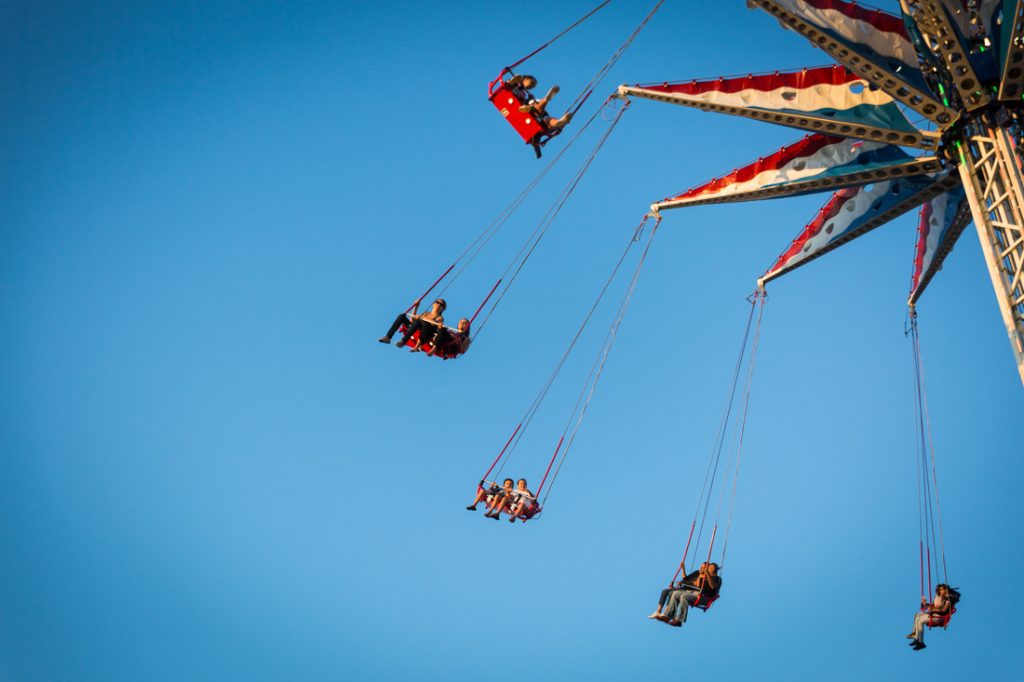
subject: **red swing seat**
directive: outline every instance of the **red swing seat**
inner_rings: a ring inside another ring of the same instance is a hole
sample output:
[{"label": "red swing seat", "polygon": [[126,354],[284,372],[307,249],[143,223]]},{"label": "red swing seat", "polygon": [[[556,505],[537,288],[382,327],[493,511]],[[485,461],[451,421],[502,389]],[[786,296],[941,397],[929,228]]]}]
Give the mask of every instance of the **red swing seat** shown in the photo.
[{"label": "red swing seat", "polygon": [[[435,351],[431,357],[438,357],[444,360],[456,358],[462,354],[458,350],[455,344],[446,344]],[[420,333],[418,329],[409,338],[404,345],[397,347],[414,347],[419,340]],[[433,349],[433,342],[420,344],[420,350],[426,353]],[[404,338],[406,332],[408,328],[408,324],[404,324],[399,327],[398,333]],[[448,331],[453,334],[459,333],[455,330],[448,328]]]},{"label": "red swing seat", "polygon": [[544,144],[538,137],[543,135],[552,136],[546,121],[538,120],[532,112],[519,112],[519,107],[529,105],[514,90],[506,85],[503,76],[507,73],[514,76],[509,70],[503,70],[495,80],[489,84],[489,99],[502,115],[507,120],[526,143],[531,143],[535,141],[539,144]]},{"label": "red swing seat", "polygon": [[517,514],[517,518],[524,522],[529,520],[540,514],[542,510],[541,506],[534,500],[532,504],[525,510]]},{"label": "red swing seat", "polygon": [[707,598],[702,594],[698,596],[697,601],[691,605],[691,608],[696,608],[706,612],[714,602],[718,600],[720,595],[716,594]]},{"label": "red swing seat", "polygon": [[[540,505],[535,501],[525,510],[517,514],[516,517],[524,522],[533,518],[541,513],[542,509]],[[478,484],[478,492],[485,492],[487,493],[484,499],[489,505],[493,498],[494,493],[490,492],[492,486],[497,487],[497,482],[482,481],[489,486],[485,488]],[[502,509],[499,514],[506,510]]]},{"label": "red swing seat", "polygon": [[[950,613],[944,614],[933,614],[926,623],[928,628],[941,627],[947,629],[952,616],[956,611],[956,607],[951,607]],[[928,612],[927,607],[922,609],[923,614]]]}]

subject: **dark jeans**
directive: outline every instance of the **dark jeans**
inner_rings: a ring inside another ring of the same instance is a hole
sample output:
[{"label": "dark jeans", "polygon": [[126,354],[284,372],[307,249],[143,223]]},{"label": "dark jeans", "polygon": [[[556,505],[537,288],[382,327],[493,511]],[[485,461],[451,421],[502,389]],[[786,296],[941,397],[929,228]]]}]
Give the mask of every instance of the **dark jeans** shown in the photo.
[{"label": "dark jeans", "polygon": [[662,591],[659,600],[659,607],[664,606],[670,594],[679,588],[667,588]]},{"label": "dark jeans", "polygon": [[409,323],[409,318],[406,313],[400,313],[392,324],[385,336],[386,338],[390,340],[401,326]]},{"label": "dark jeans", "polygon": [[431,343],[440,326],[424,321],[420,318],[416,318],[409,325],[403,337],[403,343],[409,339],[416,331],[419,331],[419,344],[425,344]]}]

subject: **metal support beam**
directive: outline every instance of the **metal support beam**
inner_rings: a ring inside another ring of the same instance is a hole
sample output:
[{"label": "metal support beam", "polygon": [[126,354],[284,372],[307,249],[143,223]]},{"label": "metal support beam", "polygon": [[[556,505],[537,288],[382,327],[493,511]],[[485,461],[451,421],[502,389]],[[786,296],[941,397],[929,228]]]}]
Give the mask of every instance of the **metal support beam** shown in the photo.
[{"label": "metal support beam", "polygon": [[917,11],[911,16],[924,35],[932,52],[943,60],[961,99],[969,112],[988,103],[991,99],[991,95],[982,85],[967,56],[967,52],[940,0],[919,0],[915,4]]},{"label": "metal support beam", "polygon": [[973,124],[964,140],[959,169],[998,302],[1021,379],[1024,383],[1024,181],[1012,138],[1006,129]]}]

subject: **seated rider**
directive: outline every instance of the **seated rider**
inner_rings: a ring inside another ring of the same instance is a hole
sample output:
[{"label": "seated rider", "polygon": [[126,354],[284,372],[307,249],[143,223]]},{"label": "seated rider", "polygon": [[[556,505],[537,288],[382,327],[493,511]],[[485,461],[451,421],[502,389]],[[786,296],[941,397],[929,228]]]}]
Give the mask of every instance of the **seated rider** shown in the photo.
[{"label": "seated rider", "polygon": [[410,313],[401,313],[397,316],[386,334],[377,340],[382,343],[390,343],[395,333],[401,326],[405,325],[406,329],[401,339],[395,344],[399,347],[404,346],[416,331],[420,332],[416,346],[412,350],[418,350],[421,344],[430,342],[439,328],[443,328],[443,312],[446,307],[445,299],[438,298],[433,303],[430,311],[420,314],[416,314],[422,299],[417,299],[414,303]]},{"label": "seated rider", "polygon": [[489,508],[497,494],[507,495],[513,491],[513,479],[505,478],[503,484],[502,488],[493,483],[485,489],[484,485],[487,481],[481,481],[478,487],[476,496],[472,504],[466,507],[466,510],[475,511],[478,504],[482,501],[486,500]]},{"label": "seated rider", "polygon": [[[698,571],[688,574],[679,582],[677,587],[663,591],[662,598],[668,598],[667,605],[665,612],[661,613],[662,604],[660,601],[657,611],[649,616],[678,628],[686,620],[689,606],[699,602],[706,604],[718,595],[721,587],[721,579],[718,575],[718,565],[710,562],[704,562]],[[684,573],[686,566],[681,566]]]},{"label": "seated rider", "polygon": [[915,650],[926,648],[924,641],[924,633],[926,625],[944,624],[945,618],[950,615],[955,604],[959,601],[960,595],[959,591],[944,584],[938,584],[936,588],[936,593],[931,605],[924,595],[921,599],[921,611],[915,615],[913,631],[905,636],[912,641],[908,643]]},{"label": "seated rider", "polygon": [[434,337],[432,346],[426,355],[442,355],[446,357],[452,357],[464,354],[468,349],[471,342],[470,335],[470,321],[465,318],[461,318],[455,331],[443,326],[438,329]]},{"label": "seated rider", "polygon": [[503,83],[524,103],[518,110],[523,113],[531,113],[545,130],[532,138],[529,142],[534,148],[537,158],[541,158],[541,146],[549,139],[557,135],[572,120],[572,113],[568,112],[560,118],[549,117],[546,107],[555,94],[560,91],[559,86],[554,85],[544,97],[538,100],[533,96],[531,90],[537,86],[537,79],[531,75],[515,75]]},{"label": "seated rider", "polygon": [[501,489],[488,498],[488,509],[483,516],[496,520],[498,520],[502,511],[509,512],[509,506],[512,500],[514,491],[512,479],[505,479]]},{"label": "seated rider", "polygon": [[526,479],[519,479],[512,494],[512,500],[508,512],[511,516],[510,523],[514,523],[520,514],[529,516],[536,507],[536,497],[527,487],[527,483]]}]

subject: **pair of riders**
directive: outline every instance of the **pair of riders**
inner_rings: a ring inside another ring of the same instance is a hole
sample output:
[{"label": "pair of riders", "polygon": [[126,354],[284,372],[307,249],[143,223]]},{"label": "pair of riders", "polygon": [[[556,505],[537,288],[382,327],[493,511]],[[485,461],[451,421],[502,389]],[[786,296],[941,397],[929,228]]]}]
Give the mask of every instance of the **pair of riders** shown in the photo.
[{"label": "pair of riders", "polygon": [[509,522],[513,523],[521,514],[530,517],[536,509],[536,496],[528,489],[526,479],[519,479],[513,488],[513,479],[505,478],[501,487],[493,483],[486,487],[487,481],[481,481],[474,501],[465,509],[476,512],[477,505],[482,501],[486,502],[487,510],[484,515],[490,519],[498,520],[502,511],[510,515]]},{"label": "pair of riders", "polygon": [[416,341],[411,350],[415,352],[421,350],[421,346],[430,345],[426,355],[441,355],[445,357],[452,357],[466,353],[470,344],[470,321],[465,318],[460,319],[456,329],[450,329],[444,325],[443,313],[446,308],[446,302],[441,297],[433,302],[429,311],[417,314],[421,299],[415,301],[410,312],[401,313],[397,316],[386,334],[378,339],[381,343],[390,344],[395,333],[404,327],[403,335],[395,345],[403,348],[415,334]]},{"label": "pair of riders", "polygon": [[527,142],[534,147],[537,158],[541,158],[541,147],[550,139],[559,134],[562,130],[572,119],[573,114],[568,112],[559,118],[550,117],[545,108],[553,97],[560,89],[558,85],[553,86],[544,97],[538,100],[533,95],[531,91],[538,85],[535,77],[531,75],[514,75],[503,83],[509,88],[518,100],[523,103],[519,108],[519,112],[532,114],[534,118],[544,129]]},{"label": "pair of riders", "polygon": [[946,625],[961,597],[960,592],[943,583],[936,586],[935,596],[930,605],[924,595],[921,599],[921,611],[915,615],[913,631],[905,636],[910,640],[909,645],[915,650],[926,648],[924,641],[924,632],[927,626]]},{"label": "pair of riders", "polygon": [[694,605],[705,606],[718,596],[722,581],[718,574],[719,566],[712,562],[701,563],[699,570],[686,575],[684,563],[680,567],[685,577],[677,583],[672,583],[661,593],[657,608],[649,617],[679,628],[686,620],[689,607]]}]

